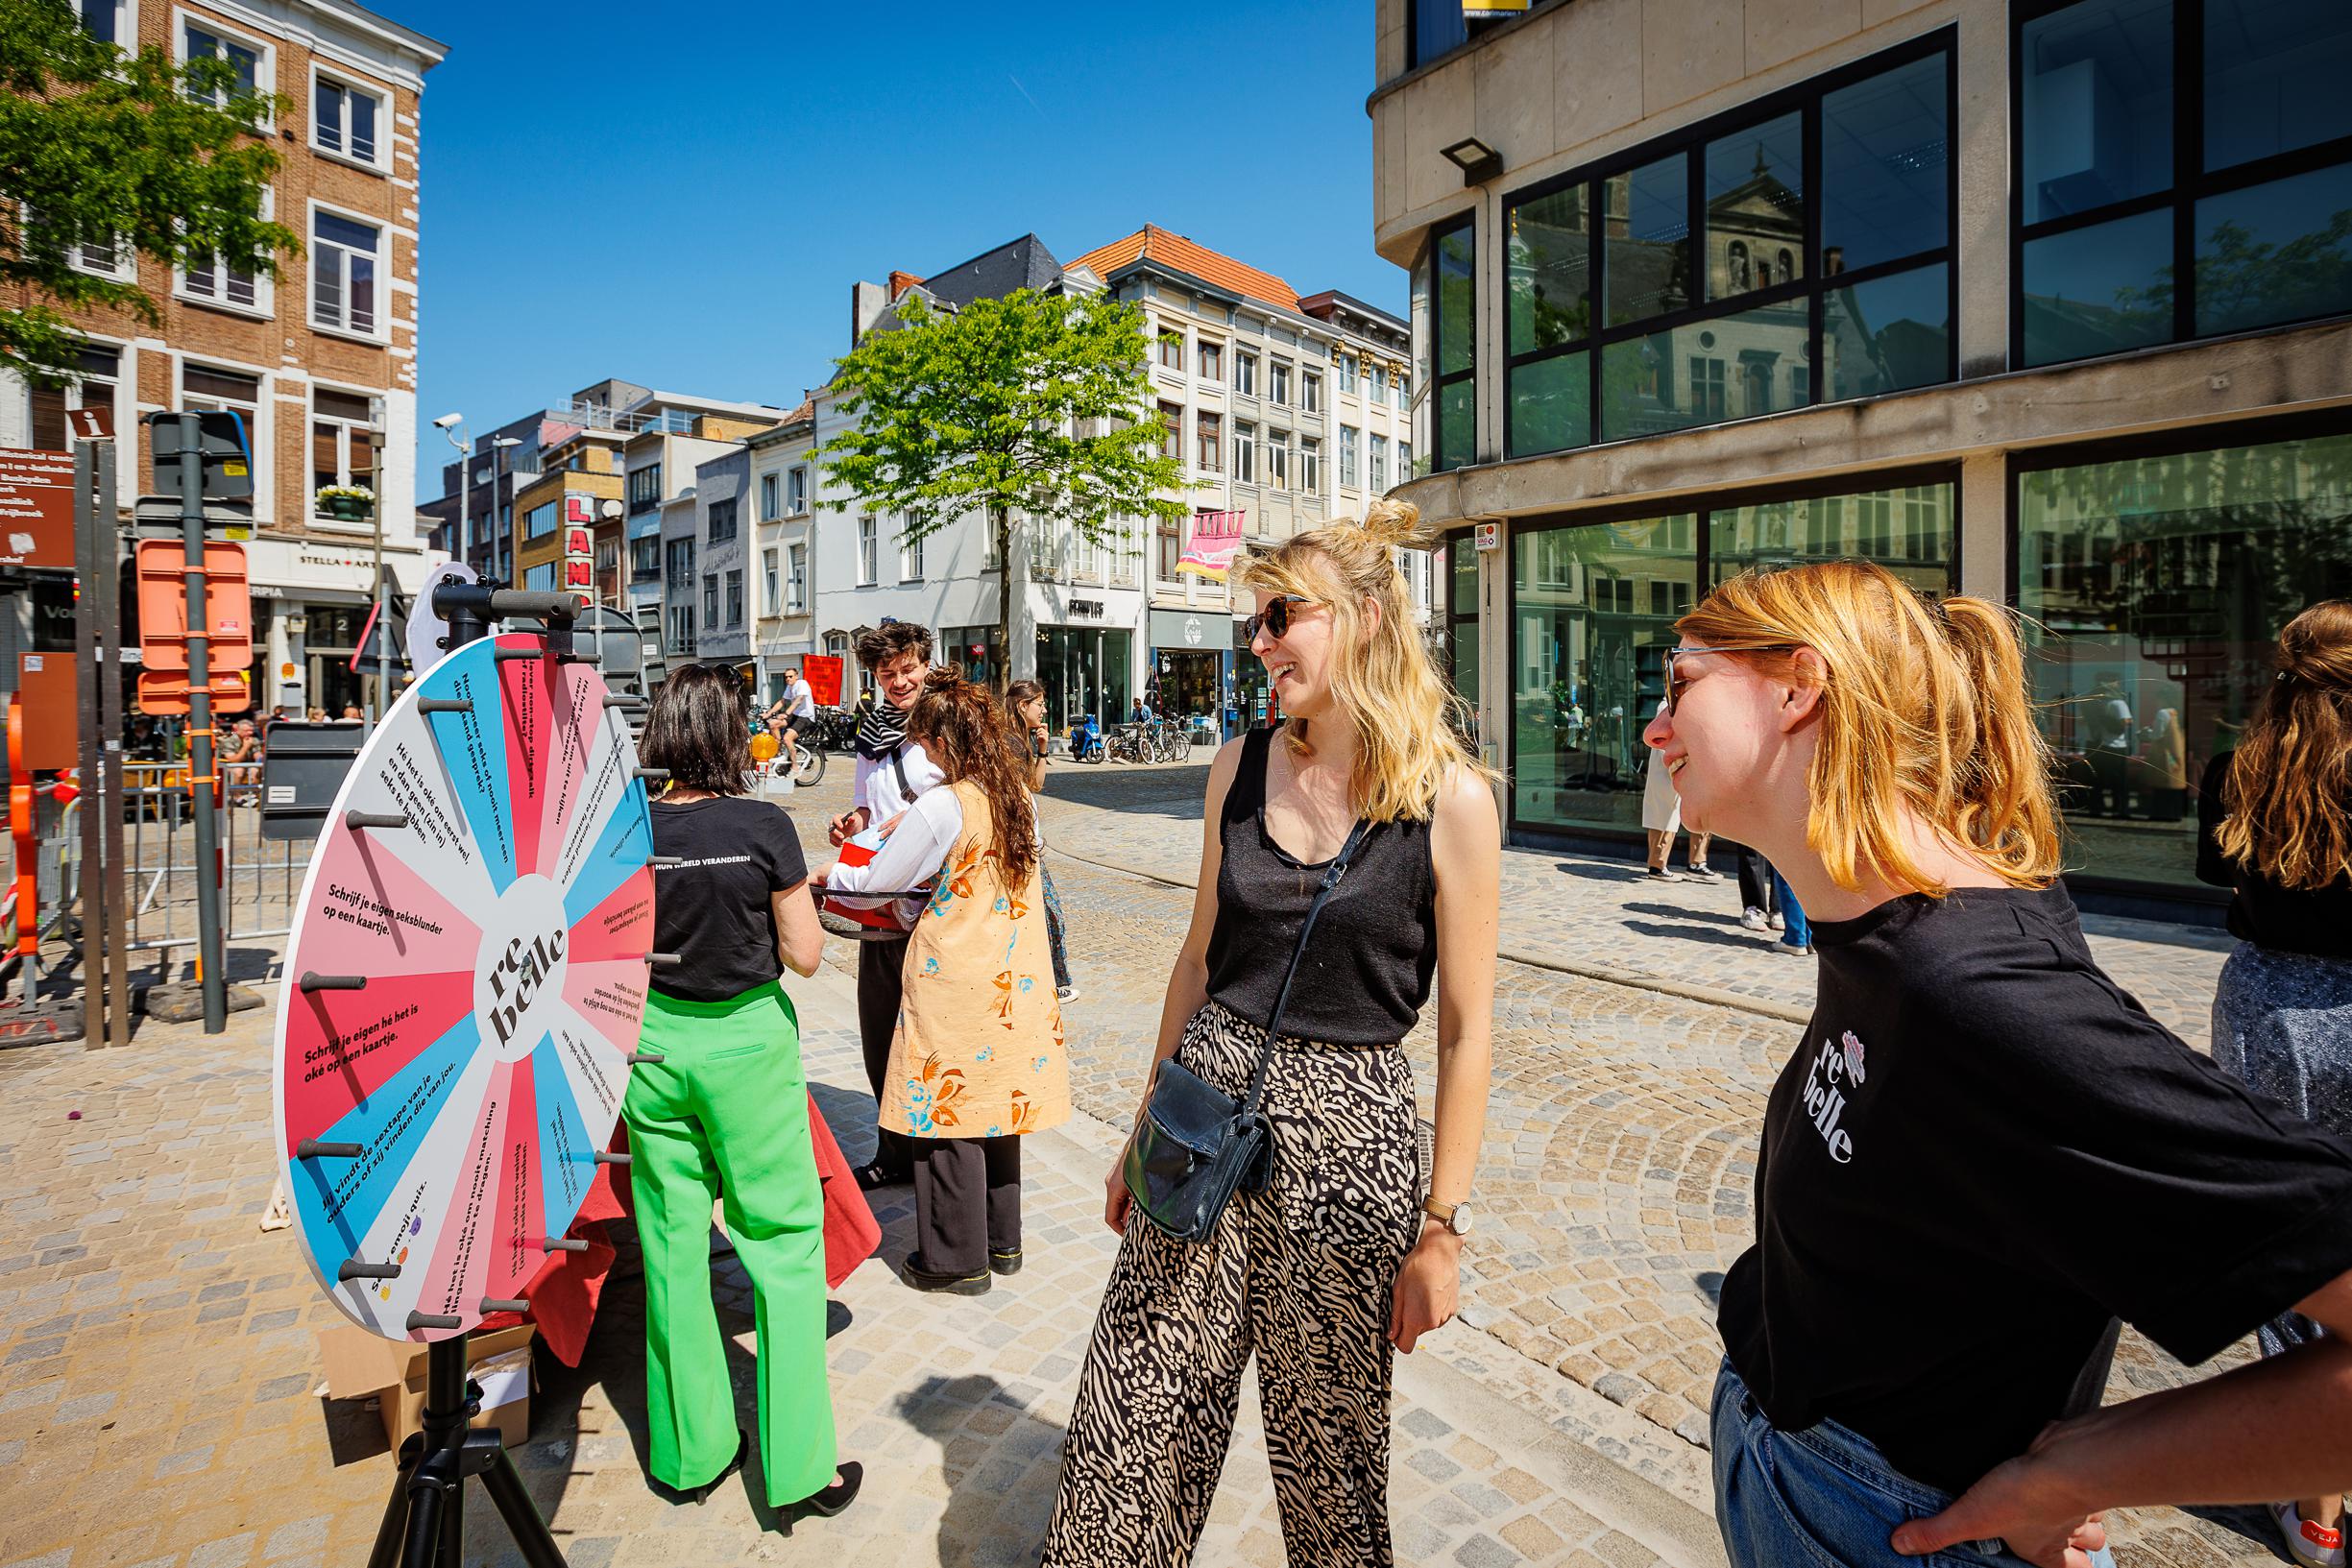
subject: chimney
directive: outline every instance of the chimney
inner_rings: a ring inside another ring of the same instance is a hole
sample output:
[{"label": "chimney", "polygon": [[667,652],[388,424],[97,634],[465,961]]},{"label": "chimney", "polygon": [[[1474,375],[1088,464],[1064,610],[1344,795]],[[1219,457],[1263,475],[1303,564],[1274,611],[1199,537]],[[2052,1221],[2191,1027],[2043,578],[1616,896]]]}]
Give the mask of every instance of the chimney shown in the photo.
[{"label": "chimney", "polygon": [[903,271],[893,270],[888,275],[888,291],[890,302],[894,302],[909,289],[925,281],[922,277]]},{"label": "chimney", "polygon": [[852,283],[852,326],[851,346],[855,348],[884,312],[891,297],[886,295],[883,286],[864,281]]}]

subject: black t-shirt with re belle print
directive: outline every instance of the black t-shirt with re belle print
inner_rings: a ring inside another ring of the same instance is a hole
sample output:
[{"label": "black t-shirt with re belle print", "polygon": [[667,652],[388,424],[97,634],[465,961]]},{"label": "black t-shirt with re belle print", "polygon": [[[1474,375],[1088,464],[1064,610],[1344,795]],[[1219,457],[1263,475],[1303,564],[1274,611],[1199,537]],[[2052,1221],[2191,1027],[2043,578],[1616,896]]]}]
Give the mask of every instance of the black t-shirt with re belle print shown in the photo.
[{"label": "black t-shirt with re belle print", "polygon": [[1852,921],[1813,924],[1821,975],[1815,1015],[1769,1098],[1757,1177],[1758,1239],[1725,1281],[1719,1322],[1730,1358],[1768,1417],[1788,1431],[1831,1418],[1868,1437],[1911,1478],[1956,1493],[2030,1443],[2046,1424],[2098,1402],[2120,1317],[2186,1363],[2199,1363],[2352,1266],[2352,1148],[2250,1092],[2182,1044],[2095,966],[2067,894],[2051,890],[1960,889],[1944,900],[1903,897]]},{"label": "black t-shirt with re belle print", "polygon": [[656,868],[656,951],[680,954],[682,962],[652,972],[653,988],[682,1001],[718,1002],[778,979],[782,971],[770,895],[806,883],[809,875],[795,828],[785,811],[766,802],[738,797],[717,797],[683,803],[654,802],[650,809],[654,854],[680,857],[680,864]]}]

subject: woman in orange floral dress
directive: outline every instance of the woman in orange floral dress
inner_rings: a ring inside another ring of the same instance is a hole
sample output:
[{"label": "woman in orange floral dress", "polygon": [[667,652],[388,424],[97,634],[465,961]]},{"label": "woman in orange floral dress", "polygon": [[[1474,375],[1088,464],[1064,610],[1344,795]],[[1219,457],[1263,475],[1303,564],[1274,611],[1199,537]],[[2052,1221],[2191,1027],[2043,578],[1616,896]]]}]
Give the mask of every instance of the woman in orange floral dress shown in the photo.
[{"label": "woman in orange floral dress", "polygon": [[1026,761],[1008,744],[1000,714],[986,688],[936,671],[908,714],[907,736],[945,771],[945,785],[924,793],[890,826],[885,843],[864,867],[837,865],[825,878],[832,892],[856,893],[935,884],[908,944],[902,1002],[881,1098],[879,1124],[913,1138],[917,1248],[905,1264],[904,1278],[912,1288],[978,1296],[1021,1266],[1019,1135],[1055,1126],[1070,1116],[1069,1083],[1043,899],[1039,841]]}]

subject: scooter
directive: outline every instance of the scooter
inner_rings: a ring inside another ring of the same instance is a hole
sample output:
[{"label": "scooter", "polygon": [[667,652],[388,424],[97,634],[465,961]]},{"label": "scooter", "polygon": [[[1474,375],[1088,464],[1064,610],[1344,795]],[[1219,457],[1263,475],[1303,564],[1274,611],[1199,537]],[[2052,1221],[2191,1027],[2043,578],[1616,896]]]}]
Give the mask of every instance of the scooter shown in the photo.
[{"label": "scooter", "polygon": [[1106,756],[1105,739],[1094,714],[1090,712],[1083,715],[1079,723],[1072,728],[1070,738],[1071,752],[1075,760],[1089,763],[1101,763]]}]

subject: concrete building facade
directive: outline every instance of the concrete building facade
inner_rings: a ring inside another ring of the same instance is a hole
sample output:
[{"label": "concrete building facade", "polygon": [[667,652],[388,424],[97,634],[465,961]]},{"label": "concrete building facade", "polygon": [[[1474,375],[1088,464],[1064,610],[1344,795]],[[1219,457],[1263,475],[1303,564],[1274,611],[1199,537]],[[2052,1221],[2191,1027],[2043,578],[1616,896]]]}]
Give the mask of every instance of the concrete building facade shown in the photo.
[{"label": "concrete building facade", "polygon": [[[180,408],[238,411],[250,434],[256,482],[247,556],[255,598],[255,706],[340,707],[360,697],[349,663],[374,591],[373,526],[326,517],[312,499],[322,485],[361,484],[376,493],[389,569],[406,586],[423,576],[414,495],[422,98],[425,73],[446,56],[445,44],[347,0],[286,0],[264,6],[227,0],[117,0],[80,7],[85,25],[128,51],[159,46],[179,60],[210,53],[231,60],[241,80],[292,100],[271,141],[281,160],[264,210],[303,237],[304,254],[285,259],[282,277],[223,264],[183,272],[130,251],[80,250],[81,266],[140,286],[160,307],[159,326],[109,311],[69,316],[85,340],[80,381],[53,391],[0,374],[0,446],[64,449],[66,411],[100,404],[111,410],[121,459],[123,507],[154,486],[143,415]],[[23,303],[23,295],[0,290],[0,302]]]},{"label": "concrete building facade", "polygon": [[2352,122],[2331,80],[2352,60],[2352,12],[2290,0],[1554,0],[1500,20],[1425,0],[1379,0],[1373,94],[1375,245],[1412,272],[1417,445],[1429,469],[1399,491],[1451,531],[1443,609],[1457,684],[1477,707],[1487,757],[1507,770],[1510,831],[1520,840],[1637,838],[1643,724],[1659,703],[1674,618],[1731,572],[1844,555],[1877,560],[1927,592],[1982,594],[2025,613],[2036,691],[2064,781],[2070,883],[2085,902],[2213,918],[2221,897],[2193,881],[2196,781],[2259,699],[2277,629],[2307,602],[2352,591]]}]

